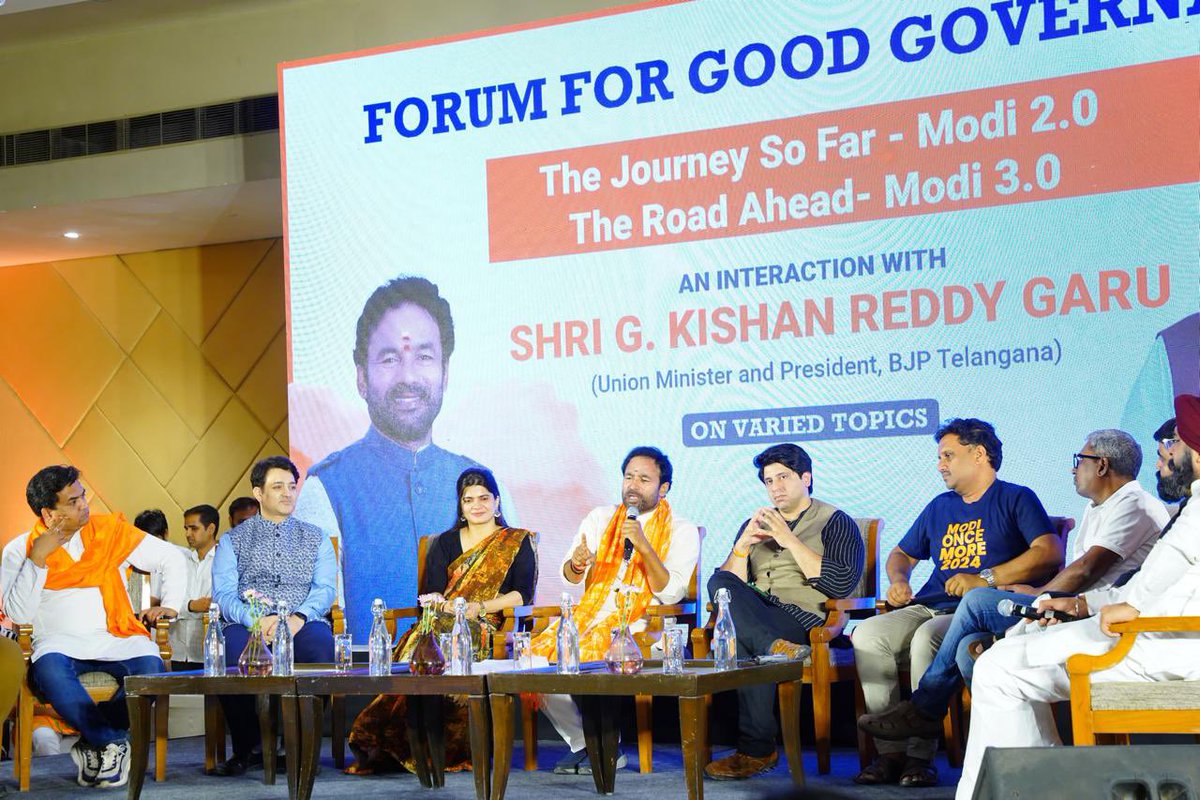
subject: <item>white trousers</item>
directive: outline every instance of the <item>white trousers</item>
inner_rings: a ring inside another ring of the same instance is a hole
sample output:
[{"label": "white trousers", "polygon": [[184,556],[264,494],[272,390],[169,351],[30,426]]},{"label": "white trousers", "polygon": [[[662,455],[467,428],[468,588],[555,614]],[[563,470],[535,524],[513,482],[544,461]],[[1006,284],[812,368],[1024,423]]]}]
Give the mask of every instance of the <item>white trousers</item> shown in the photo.
[{"label": "white trousers", "polygon": [[545,694],[539,696],[539,705],[556,730],[570,748],[571,752],[579,752],[585,748],[585,741],[580,712],[570,695],[562,694]]},{"label": "white trousers", "polygon": [[[962,774],[957,789],[956,800],[971,800],[984,753],[988,747],[1056,746],[1061,745],[1050,704],[1069,699],[1070,692],[1065,660],[1072,653],[1100,654],[1117,642],[1100,634],[1097,616],[1026,635],[1005,638],[983,653],[975,667],[972,680],[971,721]],[[1161,639],[1142,642],[1143,634],[1128,657],[1112,668],[1093,674],[1093,682],[1155,680],[1144,667],[1146,651],[1172,645]]]}]

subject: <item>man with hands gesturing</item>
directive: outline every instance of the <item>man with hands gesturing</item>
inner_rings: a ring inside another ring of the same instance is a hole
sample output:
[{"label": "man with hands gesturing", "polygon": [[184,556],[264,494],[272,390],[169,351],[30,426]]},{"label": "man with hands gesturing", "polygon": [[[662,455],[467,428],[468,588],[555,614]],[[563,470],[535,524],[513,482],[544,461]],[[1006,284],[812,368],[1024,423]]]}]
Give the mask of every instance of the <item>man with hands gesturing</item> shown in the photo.
[{"label": "man with hands gesturing", "polygon": [[[760,453],[753,461],[772,505],[758,509],[742,524],[729,557],[707,582],[711,598],[723,587],[731,594],[730,608],[737,635],[737,653],[740,658],[772,654],[800,660],[808,655],[808,633],[824,621],[824,601],[849,596],[860,579],[866,556],[859,528],[847,514],[811,496],[813,478],[811,458],[803,448],[793,444],[778,444]],[[778,761],[773,685],[739,688],[739,738],[736,753],[708,764],[706,774],[715,780],[742,780],[772,769]]]},{"label": "man with hands gesturing", "polygon": [[[187,567],[176,548],[135,528],[120,514],[92,515],[78,468],[63,465],[43,468],[27,482],[26,499],[37,520],[31,531],[15,538],[4,548],[0,579],[4,608],[14,622],[33,625],[33,654],[29,674],[31,686],[82,736],[71,752],[80,786],[118,787],[127,781],[130,761],[127,733],[129,721],[122,681],[125,676],[160,672],[165,668],[146,627],[161,618],[174,618],[183,601]],[[144,611],[140,620],[130,605],[123,572],[126,562],[148,573],[160,569],[165,577],[162,604]],[[95,704],[77,677],[85,672],[106,672],[122,686],[109,701]]]}]

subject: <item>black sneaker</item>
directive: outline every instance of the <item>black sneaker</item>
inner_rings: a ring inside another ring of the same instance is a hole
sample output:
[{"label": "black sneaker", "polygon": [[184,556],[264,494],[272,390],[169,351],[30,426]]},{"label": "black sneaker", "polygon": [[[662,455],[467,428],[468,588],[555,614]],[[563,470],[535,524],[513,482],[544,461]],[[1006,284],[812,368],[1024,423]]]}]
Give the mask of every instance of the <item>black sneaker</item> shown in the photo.
[{"label": "black sneaker", "polygon": [[100,752],[80,739],[72,747],[70,753],[72,760],[77,767],[77,784],[82,787],[92,787],[96,785],[97,775],[100,769]]}]

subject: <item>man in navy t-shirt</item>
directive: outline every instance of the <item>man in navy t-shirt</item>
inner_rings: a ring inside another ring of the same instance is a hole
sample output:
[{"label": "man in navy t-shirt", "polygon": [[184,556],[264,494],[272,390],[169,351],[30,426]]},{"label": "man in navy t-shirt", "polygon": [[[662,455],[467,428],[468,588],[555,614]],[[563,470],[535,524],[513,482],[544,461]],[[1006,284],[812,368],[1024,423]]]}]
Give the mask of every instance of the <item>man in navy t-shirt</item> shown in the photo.
[{"label": "man in navy t-shirt", "polygon": [[[961,596],[975,588],[1037,581],[1053,575],[1064,563],[1064,548],[1034,491],[996,479],[1002,460],[1002,445],[990,423],[975,419],[954,419],[934,434],[938,445],[938,468],[948,491],[932,499],[888,558],[885,566],[890,583],[886,601],[894,610],[860,622],[853,636],[856,663],[868,714],[883,711],[899,701],[898,670],[907,665],[914,690],[935,654]],[[937,740],[913,738],[906,742],[875,739],[879,757],[854,779],[863,784],[898,783],[907,786],[934,786],[938,779],[932,762]],[[909,582],[913,568],[926,558],[933,561],[933,573],[915,596]]]}]

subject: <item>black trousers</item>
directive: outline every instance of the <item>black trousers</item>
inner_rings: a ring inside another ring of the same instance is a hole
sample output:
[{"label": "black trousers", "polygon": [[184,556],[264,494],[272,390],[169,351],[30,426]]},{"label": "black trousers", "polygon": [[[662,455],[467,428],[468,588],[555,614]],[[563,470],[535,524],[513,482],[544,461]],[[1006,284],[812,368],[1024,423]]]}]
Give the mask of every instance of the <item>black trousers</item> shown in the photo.
[{"label": "black trousers", "polygon": [[[803,644],[808,642],[808,630],[800,621],[755,590],[737,576],[726,570],[717,569],[708,582],[709,597],[713,599],[720,588],[728,589],[730,596],[730,609],[737,635],[737,654],[740,659],[769,653],[770,645],[777,639]],[[762,758],[776,752],[776,733],[778,726],[774,711],[776,686],[771,684],[749,686],[738,689],[739,721],[738,751],[750,756]]]}]

